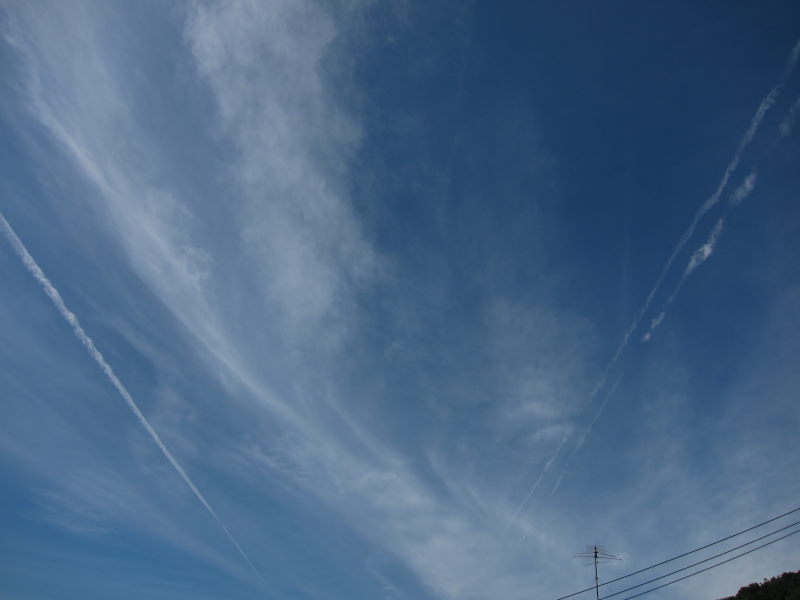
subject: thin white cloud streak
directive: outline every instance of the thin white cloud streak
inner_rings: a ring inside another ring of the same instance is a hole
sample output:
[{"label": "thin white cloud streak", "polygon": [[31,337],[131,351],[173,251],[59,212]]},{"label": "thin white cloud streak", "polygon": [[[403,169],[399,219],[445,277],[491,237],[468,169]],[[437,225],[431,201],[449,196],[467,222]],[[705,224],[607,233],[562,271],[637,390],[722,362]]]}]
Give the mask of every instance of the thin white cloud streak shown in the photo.
[{"label": "thin white cloud streak", "polygon": [[524,508],[542,481],[545,475],[558,456],[561,450],[568,439],[569,435],[568,434],[563,436],[554,453],[546,463],[539,476],[533,484],[525,498],[520,504],[505,527],[504,532],[508,530],[515,521],[517,517]]},{"label": "thin white cloud streak", "polygon": [[[305,28],[319,8],[292,21],[264,2],[265,13],[275,17],[242,32],[210,3],[201,5],[204,17],[186,28],[193,49],[219,35],[221,64],[209,63],[201,70],[225,111],[219,122],[209,117],[209,127],[237,141],[241,156],[229,199],[234,211],[239,187],[253,196],[253,205],[241,221],[262,209],[268,213],[259,222],[268,225],[252,243],[264,242],[267,251],[255,251],[253,279],[268,278],[264,288],[281,293],[281,302],[294,318],[290,324],[311,322],[314,333],[323,327],[320,317],[331,313],[352,275],[341,269],[350,259],[325,250],[342,244],[358,251],[363,241],[344,197],[315,192],[338,189],[335,175],[329,186],[311,151],[329,120],[306,119],[305,102],[319,98],[311,113],[327,116],[324,84],[313,77],[326,50],[323,46],[338,34],[332,22],[321,36]],[[306,468],[309,497],[336,508],[353,528],[400,560],[430,589],[449,597],[526,597],[532,586],[539,585],[527,562],[523,566],[497,542],[495,527],[484,528],[465,510],[463,497],[441,495],[409,465],[397,459],[388,442],[375,441],[368,452],[351,450],[339,430],[304,413],[285,428],[296,444],[288,449],[288,471],[296,466]],[[66,133],[59,141],[72,140],[85,158],[80,167],[98,172],[112,191],[100,206],[116,215],[119,236],[136,270],[179,319],[203,341],[210,354],[259,399],[271,397],[269,376],[256,367],[261,355],[249,363],[243,347],[252,347],[255,326],[234,330],[213,270],[202,286],[190,278],[176,277],[182,265],[173,253],[187,225],[180,219],[158,219],[158,213],[136,205],[152,188],[131,167],[130,157],[93,122],[99,106],[75,113],[72,105],[54,103],[59,97],[49,83],[40,91],[41,104]],[[275,42],[276,54],[289,60],[274,79],[272,68],[253,74],[263,48],[249,44],[252,37]],[[79,61],[69,62],[67,48],[49,46],[45,36],[30,43],[47,57],[66,57],[53,68],[72,73],[83,69]],[[271,398],[264,404],[292,415],[303,409],[289,398]],[[125,143],[146,153],[149,147],[133,120]],[[268,491],[273,483],[257,476],[258,460],[246,457],[249,481]],[[279,273],[271,271],[269,253],[278,245]],[[105,45],[99,44],[86,53],[107,61]],[[330,144],[338,148],[347,143],[334,132]],[[338,230],[331,223],[344,224],[342,237],[325,237]],[[253,324],[268,317],[253,309]],[[268,210],[263,206],[277,198],[281,206]],[[354,412],[353,432],[363,432]],[[287,198],[320,199],[293,204]],[[70,39],[81,39],[81,30],[71,30]],[[76,94],[75,108],[88,98]],[[348,406],[341,402],[342,415],[349,415]],[[289,93],[298,76],[302,84]],[[243,431],[252,431],[249,423],[242,423]],[[257,21],[245,14],[246,25]],[[113,89],[113,82],[98,89]],[[131,118],[122,114],[115,122]],[[266,240],[273,232],[281,236]]]},{"label": "thin white cloud streak", "polygon": [[[716,247],[724,227],[724,216],[719,218],[709,235],[708,239],[691,257],[684,273],[683,277],[687,277],[701,264],[710,258]],[[672,293],[671,298],[675,295]]]},{"label": "thin white cloud streak", "polygon": [[[728,211],[727,209],[714,225],[705,243],[692,254],[684,272],[667,299],[662,305],[657,317],[653,318],[647,332],[642,336],[641,341],[646,342],[651,340],[654,332],[662,323],[666,317],[666,311],[671,305],[687,279],[699,266],[710,258],[715,249],[723,230],[724,224]],[[753,168],[742,183],[731,195],[729,199],[729,207],[738,207],[754,190],[757,183],[757,170]]]},{"label": "thin white cloud streak", "polygon": [[715,191],[700,207],[687,228],[679,239],[671,254],[662,269],[653,287],[625,333],[621,342],[611,360],[604,370],[590,397],[594,398],[597,392],[604,386],[610,370],[615,366],[651,305],[673,263],[693,234],[697,226],[706,213],[717,204],[732,175],[739,165],[742,155],[755,136],[766,114],[775,103],[786,81],[796,67],[800,53],[800,40],[792,49],[788,63],[780,79],[760,102],[748,128],[742,138],[732,159],[727,166]]},{"label": "thin white cloud streak", "polygon": [[667,311],[682,288],[687,279],[698,267],[709,259],[713,253],[723,230],[726,215],[722,215],[717,221],[712,229],[706,242],[695,251],[691,256],[685,270],[673,289],[671,293],[661,306],[658,316],[651,321],[650,329],[642,336],[641,341],[646,342],[651,340],[655,330],[661,325],[666,317]]},{"label": "thin white cloud streak", "polygon": [[[217,107],[217,127],[237,149],[237,160],[231,171],[236,188],[246,200],[242,230],[246,248],[271,278],[262,282],[272,298],[278,293],[292,327],[293,342],[301,342],[303,329],[324,335],[322,317],[334,314],[345,327],[350,322],[345,312],[348,290],[371,277],[380,260],[366,242],[357,218],[342,191],[343,181],[329,175],[346,171],[351,147],[358,141],[359,125],[340,109],[319,74],[338,26],[319,6],[296,2],[276,1],[266,12],[257,4],[238,3],[194,5],[184,32],[199,78],[207,84]],[[295,445],[284,453],[291,470],[314,474],[302,483],[311,496],[339,511],[346,522],[372,542],[394,556],[428,588],[441,597],[524,597],[535,582],[498,540],[495,529],[475,522],[461,497],[439,495],[385,443],[369,442],[370,452],[356,451],[347,446],[341,432],[310,416]],[[352,418],[345,418],[355,433],[361,428]],[[338,402],[342,415],[347,415],[346,405]]]},{"label": "thin white cloud streak", "polygon": [[554,495],[559,487],[564,476],[576,453],[580,450],[589,434],[601,415],[606,405],[616,389],[622,378],[621,374],[614,383],[607,393],[589,425],[576,443],[565,464],[555,484],[550,493],[550,496]]},{"label": "thin white cloud streak", "polygon": [[[397,456],[389,444],[376,439],[348,413],[345,402],[336,402],[352,431],[370,448],[354,447],[339,426],[292,397],[281,397],[271,391],[272,381],[258,362],[264,355],[245,351],[263,345],[258,327],[236,328],[242,313],[228,279],[217,277],[228,264],[217,254],[201,277],[179,250],[186,245],[201,250],[190,234],[196,206],[149,182],[168,178],[150,177],[136,156],[149,156],[156,143],[136,121],[136,102],[124,94],[123,70],[110,59],[118,54],[105,23],[86,12],[86,22],[73,23],[69,10],[56,19],[49,10],[11,29],[21,34],[12,44],[23,57],[25,105],[83,177],[101,192],[86,199],[99,214],[110,216],[111,229],[140,277],[202,345],[216,371],[243,388],[280,420],[272,421],[291,442],[286,444],[287,474],[316,501],[334,508],[356,532],[399,559],[428,589],[443,597],[525,597],[537,583],[526,567],[498,541],[495,528],[476,523],[462,499],[442,495]],[[339,329],[350,324],[345,307],[354,282],[367,280],[376,260],[344,195],[346,160],[358,128],[337,107],[319,73],[322,60],[337,32],[335,22],[314,3],[278,2],[271,6],[254,3],[193,5],[183,33],[203,81],[207,82],[220,114],[208,119],[209,127],[238,149],[225,179],[230,185],[230,207],[249,260],[236,260],[246,279],[262,285],[270,294],[248,305],[254,323],[286,329],[285,339],[275,341],[276,351],[306,349],[324,335],[331,319]],[[269,495],[275,482],[265,480],[259,458],[241,453],[243,479]],[[301,373],[315,373],[316,363],[304,352],[291,364],[293,380]],[[319,388],[308,390],[309,402],[323,402]],[[166,161],[166,170],[181,170],[180,161]],[[255,532],[247,544],[270,544],[272,539],[257,540]],[[175,214],[162,212],[160,202],[168,200]],[[241,431],[252,432],[258,425],[243,421]],[[86,44],[77,55],[71,43]]]},{"label": "thin white cloud streak", "polygon": [[[662,305],[657,317],[653,319],[647,332],[642,336],[641,341],[646,342],[651,340],[654,332],[665,319],[667,310],[671,305],[687,279],[699,266],[710,258],[715,249],[723,230],[728,211],[726,210],[713,227],[705,243],[692,254],[684,272],[667,299]],[[730,196],[729,203],[731,207],[736,207],[748,197],[755,189],[757,182],[757,172],[754,167],[743,182]]]},{"label": "thin white cloud streak", "polygon": [[6,238],[29,272],[39,283],[59,313],[71,327],[76,337],[86,349],[88,353],[124,400],[139,422],[167,460],[184,481],[204,507],[211,515],[256,575],[266,584],[266,581],[214,510],[183,468],[169,450],[141,411],[131,395],[80,324],[75,314],[68,309],[58,291],[46,276],[3,215],[0,212],[0,225]]},{"label": "thin white cloud streak", "polygon": [[[78,168],[79,173],[100,192],[100,197],[89,197],[97,206],[99,214],[109,214],[119,240],[135,271],[211,356],[223,366],[225,371],[268,406],[276,415],[287,421],[296,421],[296,413],[275,395],[266,383],[253,375],[230,335],[222,314],[209,298],[213,261],[208,252],[194,242],[188,230],[195,217],[186,205],[167,190],[148,185],[147,169],[142,169],[140,157],[154,155],[154,145],[141,133],[117,75],[122,70],[112,63],[94,59],[88,66],[83,56],[104,57],[112,55],[105,44],[95,43],[98,31],[105,29],[106,23],[86,22],[71,12],[61,15],[63,28],[74,33],[68,39],[82,41],[79,49],[63,46],[60,32],[52,33],[54,9],[42,15],[15,15],[8,27],[1,29],[4,39],[23,59],[23,94],[27,109]],[[70,73],[69,85],[60,79],[64,72]]]},{"label": "thin white cloud streak", "polygon": [[[760,102],[748,128],[742,138],[732,159],[727,166],[715,191],[698,209],[689,225],[680,238],[663,267],[654,285],[626,331],[612,358],[602,372],[590,395],[589,403],[593,401],[597,394],[604,386],[611,371],[618,362],[655,298],[674,262],[694,233],[700,221],[718,202],[732,175],[738,167],[743,154],[755,136],[766,114],[775,103],[787,80],[794,70],[800,57],[800,40],[792,49],[787,65],[780,79]],[[685,273],[677,287],[679,288],[685,277]],[[571,459],[578,447],[577,445],[570,457]]]}]

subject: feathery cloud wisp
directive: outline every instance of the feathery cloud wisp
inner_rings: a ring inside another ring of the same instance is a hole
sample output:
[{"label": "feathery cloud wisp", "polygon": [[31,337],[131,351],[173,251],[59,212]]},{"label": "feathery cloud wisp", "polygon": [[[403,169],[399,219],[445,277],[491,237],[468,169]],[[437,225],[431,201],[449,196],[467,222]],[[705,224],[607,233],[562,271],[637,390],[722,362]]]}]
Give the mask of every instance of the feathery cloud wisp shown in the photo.
[{"label": "feathery cloud wisp", "polygon": [[3,215],[0,213],[0,229],[26,268],[39,283],[61,316],[71,327],[75,335],[124,400],[139,422],[167,460],[184,481],[198,500],[211,515],[256,575],[266,584],[266,581],[261,573],[255,566],[192,480],[155,431],[130,394],[81,325],[74,313],[68,309],[61,295],[46,276]]}]

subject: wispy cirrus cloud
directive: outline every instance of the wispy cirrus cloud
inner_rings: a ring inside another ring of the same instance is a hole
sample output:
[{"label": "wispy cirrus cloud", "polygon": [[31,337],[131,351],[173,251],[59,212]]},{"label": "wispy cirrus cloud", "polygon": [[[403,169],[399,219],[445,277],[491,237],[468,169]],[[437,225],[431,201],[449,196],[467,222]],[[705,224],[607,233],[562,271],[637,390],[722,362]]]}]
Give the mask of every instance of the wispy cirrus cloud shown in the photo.
[{"label": "wispy cirrus cloud", "polygon": [[[493,522],[475,520],[469,500],[441,491],[388,443],[377,439],[348,404],[347,392],[324,374],[338,366],[336,348],[354,322],[352,306],[354,292],[380,275],[380,262],[346,197],[348,157],[360,138],[358,123],[338,106],[323,75],[325,54],[338,32],[335,20],[315,3],[283,2],[271,6],[244,3],[190,5],[184,16],[185,61],[195,69],[212,102],[207,128],[218,141],[236,148],[219,181],[196,173],[212,191],[196,197],[184,196],[168,173],[188,168],[169,153],[160,165],[149,159],[160,145],[141,124],[136,99],[126,95],[125,69],[102,13],[58,11],[38,12],[21,6],[12,16],[7,39],[21,60],[27,109],[59,155],[68,159],[76,177],[91,184],[95,193],[80,199],[107,225],[135,274],[198,344],[190,349],[203,359],[228,390],[259,407],[259,419],[236,421],[236,435],[215,440],[216,455],[231,459],[217,466],[212,456],[198,462],[222,471],[235,464],[252,487],[267,498],[274,494],[274,483],[262,477],[265,472],[288,481],[308,498],[338,513],[356,534],[399,561],[433,594],[445,597],[488,594],[499,589],[509,598],[524,597],[534,583],[533,576],[500,538]],[[225,229],[233,243],[223,247],[209,234],[209,222]],[[72,224],[76,218],[68,208],[78,200],[66,198],[61,206]],[[229,499],[241,519],[256,514]],[[176,427],[170,438],[187,434]],[[485,560],[487,547],[495,557]]]},{"label": "wispy cirrus cloud", "polygon": [[[560,305],[576,287],[553,299],[546,272],[563,257],[530,239],[552,226],[551,216],[530,207],[527,187],[504,181],[506,155],[518,157],[521,182],[530,182],[535,124],[501,109],[490,138],[502,151],[486,151],[486,135],[476,135],[474,165],[491,156],[493,173],[468,202],[461,197],[453,211],[433,209],[442,222],[432,226],[415,214],[404,223],[419,246],[402,285],[392,281],[397,266],[381,255],[350,194],[368,119],[340,98],[361,93],[328,69],[335,62],[347,69],[347,19],[371,28],[375,14],[303,0],[292,2],[205,2],[180,6],[151,38],[133,36],[127,11],[67,10],[55,2],[44,11],[30,5],[12,6],[5,36],[19,62],[18,103],[46,164],[36,175],[52,178],[53,203],[7,210],[21,233],[37,216],[63,226],[48,242],[60,258],[48,272],[103,347],[106,339],[121,340],[107,353],[152,425],[188,468],[232,531],[278,586],[275,597],[331,597],[365,572],[374,596],[427,598],[524,598],[551,593],[554,583],[576,580],[567,558],[583,543],[587,531],[616,536],[632,547],[659,534],[660,521],[705,498],[691,468],[679,469],[681,442],[654,426],[671,418],[669,409],[633,423],[630,444],[650,436],[643,457],[663,456],[633,469],[643,491],[623,480],[587,511],[585,497],[571,504],[565,488],[558,503],[536,497],[576,441],[575,454],[618,389],[609,372],[591,398],[607,391],[587,429],[574,425],[595,379],[585,375],[599,344],[590,320]],[[146,512],[147,501],[118,502],[139,487],[90,461],[79,470],[48,471],[57,493],[44,495],[46,518],[71,531],[107,530],[113,514],[147,536],[163,536],[164,517],[149,528],[131,514]],[[99,249],[91,258],[119,279],[112,281],[58,277],[91,244]],[[106,299],[110,293],[155,305],[135,319]],[[465,65],[454,84],[465,115],[474,99]],[[158,474],[157,461],[143,460],[136,426],[133,462],[149,475]],[[458,185],[461,138],[447,161],[454,195]],[[174,546],[218,567],[225,559],[177,542]],[[178,131],[157,117],[168,101],[177,103],[164,113],[185,123]],[[153,400],[167,376],[183,389]],[[490,198],[510,202],[502,228]],[[740,203],[756,186],[749,177],[730,200]],[[615,501],[623,505],[602,520],[593,515]],[[93,313],[72,302],[71,292],[100,311]],[[385,209],[383,190],[366,199]],[[378,27],[381,45],[399,45]],[[420,209],[404,205],[385,210],[407,213]],[[672,396],[664,392],[652,404],[668,404]],[[403,176],[423,172],[399,164]],[[511,244],[498,230],[519,236]],[[28,242],[39,257],[35,232]],[[115,351],[137,361],[115,360]]]},{"label": "wispy cirrus cloud", "polygon": [[325,60],[337,34],[337,24],[322,8],[311,2],[280,1],[272,3],[268,9],[250,2],[195,4],[187,14],[185,35],[197,73],[210,89],[217,111],[216,130],[236,147],[236,157],[229,166],[229,180],[240,200],[238,220],[245,256],[266,268],[259,279],[266,302],[277,302],[296,328],[310,327],[348,302],[348,289],[376,273],[377,256],[366,240],[360,224],[346,198],[348,160],[359,143],[361,132],[358,122],[338,105],[325,80]]}]

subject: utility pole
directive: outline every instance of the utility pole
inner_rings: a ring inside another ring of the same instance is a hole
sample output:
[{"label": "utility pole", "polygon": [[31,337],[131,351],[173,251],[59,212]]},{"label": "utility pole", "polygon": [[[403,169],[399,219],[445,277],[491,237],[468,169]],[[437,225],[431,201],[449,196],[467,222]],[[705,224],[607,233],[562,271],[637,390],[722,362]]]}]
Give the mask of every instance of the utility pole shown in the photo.
[{"label": "utility pole", "polygon": [[599,585],[598,564],[609,562],[613,560],[621,560],[621,559],[611,554],[604,548],[596,545],[595,545],[587,546],[587,552],[576,554],[575,557],[582,558],[589,558],[593,559],[595,578],[595,583],[596,599],[600,600],[599,591]]}]

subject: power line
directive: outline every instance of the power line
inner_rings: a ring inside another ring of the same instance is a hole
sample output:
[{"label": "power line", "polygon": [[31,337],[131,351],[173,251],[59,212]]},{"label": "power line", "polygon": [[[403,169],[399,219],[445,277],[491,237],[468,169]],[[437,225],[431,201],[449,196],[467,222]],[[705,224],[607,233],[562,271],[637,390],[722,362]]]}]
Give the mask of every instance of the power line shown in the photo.
[{"label": "power line", "polygon": [[[712,542],[697,548],[652,565],[613,579],[598,585],[601,587],[625,579],[690,555],[718,544],[758,528],[792,514],[800,511],[800,506],[782,514],[747,528]],[[594,589],[594,586],[557,598],[556,600],[565,600]]]},{"label": "power line", "polygon": [[[778,538],[735,556],[729,558],[725,560],[674,580],[625,598],[621,600],[630,600],[648,593],[689,578],[693,576],[717,567],[741,557],[791,536],[800,533],[800,529],[798,529]],[[603,600],[611,596],[605,596],[599,600]]]},{"label": "power line", "polygon": [[[730,553],[774,535],[780,532],[800,524],[800,520],[796,522],[749,541],[745,543],[730,549],[684,567],[673,571],[663,575],[605,596],[602,598],[609,598],[643,586],[665,578],[680,572],[710,561]],[[790,534],[800,532],[800,529]],[[783,538],[777,538],[775,541]]]}]

